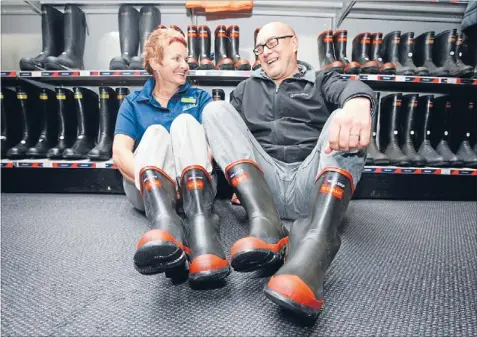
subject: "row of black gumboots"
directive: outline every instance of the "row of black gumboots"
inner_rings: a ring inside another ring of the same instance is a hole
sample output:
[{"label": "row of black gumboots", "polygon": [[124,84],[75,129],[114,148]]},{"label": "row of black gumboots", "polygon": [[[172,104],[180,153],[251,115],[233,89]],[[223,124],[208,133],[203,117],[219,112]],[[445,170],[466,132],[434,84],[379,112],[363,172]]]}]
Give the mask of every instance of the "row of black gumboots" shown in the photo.
[{"label": "row of black gumboots", "polygon": [[[64,88],[55,88],[55,91],[44,88],[27,88],[17,87],[13,90],[2,87],[1,96],[1,158],[17,159],[34,158],[65,159],[89,159],[95,161],[105,161],[111,159],[115,125],[118,111],[123,100],[129,93],[129,89],[123,87],[114,89],[107,87],[99,87],[99,95],[86,88],[76,87],[71,90]],[[225,100],[225,92],[221,89],[212,89],[213,100]]]},{"label": "row of black gumboots", "polygon": [[[86,34],[86,16],[78,5],[65,5],[64,14],[51,5],[42,5],[42,52],[34,57],[23,57],[19,63],[20,69],[26,71],[84,69],[84,54]],[[241,58],[239,54],[239,27],[235,25],[230,26],[220,25],[215,28],[215,65],[211,57],[211,33],[209,27],[205,25],[198,26],[188,25],[187,36],[190,53],[189,62],[191,69],[250,70],[251,66],[247,60]],[[118,15],[121,55],[110,60],[110,70],[143,70],[143,58],[141,54],[146,40],[153,30],[167,27],[160,24],[161,14],[157,7],[150,5],[143,6],[140,13],[131,5],[121,5]],[[182,30],[176,25],[170,26],[185,36]]]},{"label": "row of black gumboots", "polygon": [[108,87],[99,87],[99,95],[90,89],[80,87],[76,87],[72,90],[64,88],[56,88],[52,90],[44,88],[28,88],[17,87],[13,90],[3,87],[1,95],[2,100],[1,109],[2,124],[1,135],[1,157],[12,159],[37,158],[63,159],[86,159],[102,161],[112,158],[112,145],[117,114],[122,101],[129,92],[129,88],[118,88],[114,90]]},{"label": "row of black gumboots", "polygon": [[[206,25],[187,25],[187,40],[189,52],[188,61],[191,69],[207,70],[211,69],[230,70],[250,70],[252,67],[248,61],[242,58],[239,53],[239,46],[240,30],[238,25],[232,25],[227,28],[225,25],[217,25],[214,34],[214,50],[215,64],[212,59],[211,48],[212,35],[210,28]],[[144,70],[142,51],[149,35],[156,29],[168,28],[161,24],[161,13],[157,7],[150,5],[143,6],[139,12],[131,5],[123,5],[119,7],[118,18],[119,35],[121,55],[112,59],[109,64],[111,70]],[[181,28],[176,25],[169,26],[176,30],[186,37]],[[255,35],[259,32],[257,28]],[[255,67],[259,64],[255,62]]]},{"label": "row of black gumboots", "polygon": [[394,93],[381,98],[378,111],[373,119],[371,140],[368,150],[367,165],[387,166],[385,165],[424,167],[422,166],[443,167],[477,167],[477,112],[475,98],[458,97],[446,95],[442,96]]},{"label": "row of black gumboots", "polygon": [[[399,31],[390,32],[383,39],[383,33],[379,32],[375,33],[364,32],[355,36],[352,43],[352,56],[350,61],[346,56],[347,36],[347,30],[334,31],[329,30],[322,32],[318,37],[318,50],[321,69],[331,69],[341,73],[352,74],[384,74],[391,75],[453,77],[477,77],[477,44],[473,47],[464,40],[464,34],[456,29],[452,29],[441,32],[436,35],[434,31],[426,32],[415,38],[413,31],[403,34]],[[474,69],[471,65],[476,65]]]}]

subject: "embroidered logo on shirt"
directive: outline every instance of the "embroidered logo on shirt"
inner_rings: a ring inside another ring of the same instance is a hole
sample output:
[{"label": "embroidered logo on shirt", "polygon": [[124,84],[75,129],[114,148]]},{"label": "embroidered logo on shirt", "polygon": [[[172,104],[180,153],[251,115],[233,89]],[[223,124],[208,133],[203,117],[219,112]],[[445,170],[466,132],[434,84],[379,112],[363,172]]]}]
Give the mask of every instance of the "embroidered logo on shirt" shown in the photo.
[{"label": "embroidered logo on shirt", "polygon": [[291,98],[300,97],[307,97],[310,95],[307,93],[304,92],[300,93],[291,93],[290,96]]},{"label": "embroidered logo on shirt", "polygon": [[196,104],[197,100],[196,98],[192,97],[182,97],[181,100],[182,103],[189,103]]},{"label": "embroidered logo on shirt", "polygon": [[197,104],[187,104],[189,105],[184,105],[183,107],[183,111],[185,111],[189,110],[198,106]]}]

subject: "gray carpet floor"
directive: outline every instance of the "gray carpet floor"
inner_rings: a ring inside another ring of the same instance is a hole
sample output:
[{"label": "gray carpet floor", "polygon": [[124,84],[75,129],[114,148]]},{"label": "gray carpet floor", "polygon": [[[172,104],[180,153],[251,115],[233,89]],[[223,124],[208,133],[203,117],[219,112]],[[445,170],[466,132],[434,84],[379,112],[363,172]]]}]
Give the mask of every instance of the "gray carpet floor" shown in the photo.
[{"label": "gray carpet floor", "polygon": [[[131,208],[124,196],[92,195],[1,194],[1,321],[2,335],[107,336],[133,336],[148,335],[171,336],[278,336],[300,336],[321,335],[344,336],[477,336],[477,204],[473,202],[432,202],[364,200],[352,201],[341,229],[343,245],[328,272],[325,287],[326,307],[314,326],[302,326],[288,314],[266,299],[262,290],[268,279],[233,271],[224,287],[216,289],[192,290],[188,283],[174,284],[163,275],[143,276],[135,271],[132,261],[136,242],[148,225],[146,218]],[[243,209],[220,199],[214,204],[221,219],[223,244],[229,250],[234,242],[247,234],[246,215]]]}]

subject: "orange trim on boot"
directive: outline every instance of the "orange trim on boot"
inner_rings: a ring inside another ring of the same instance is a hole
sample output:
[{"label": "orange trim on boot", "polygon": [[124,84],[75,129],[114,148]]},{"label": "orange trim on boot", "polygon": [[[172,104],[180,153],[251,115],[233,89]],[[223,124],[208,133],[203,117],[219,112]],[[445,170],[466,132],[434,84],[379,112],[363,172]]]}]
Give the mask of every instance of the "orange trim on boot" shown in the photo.
[{"label": "orange trim on boot", "polygon": [[[170,181],[174,186],[174,188],[176,184],[174,181],[166,172],[159,168],[155,166],[146,166],[142,168],[139,173],[139,177],[140,179],[145,170],[152,170],[157,171],[160,173]],[[143,191],[142,182],[140,185],[140,194],[143,195]]]},{"label": "orange trim on boot", "polygon": [[281,239],[275,244],[268,244],[262,240],[258,238],[254,237],[246,237],[241,239],[234,243],[231,249],[231,255],[232,257],[241,252],[248,250],[258,249],[262,249],[269,250],[275,253],[279,252],[281,248],[288,244],[288,236]]},{"label": "orange trim on boot", "polygon": [[346,170],[340,168],[330,167],[326,167],[317,177],[315,180],[315,183],[324,173],[329,172],[336,172],[340,174],[345,176],[350,181],[352,193],[354,193],[354,187],[353,178],[350,172]]},{"label": "orange trim on boot", "polygon": [[227,268],[229,265],[228,261],[221,258],[215,255],[211,254],[203,254],[194,258],[191,263],[189,267],[189,273],[196,273],[209,271]]},{"label": "orange trim on boot", "polygon": [[251,64],[247,61],[249,60],[243,59],[238,60],[235,64],[234,62],[234,68],[236,69],[242,65],[249,65]]},{"label": "orange trim on boot", "polygon": [[147,243],[153,241],[166,241],[171,242],[178,246],[181,249],[188,254],[190,254],[190,249],[178,241],[168,232],[163,230],[157,229],[153,229],[143,234],[137,244],[136,249],[140,248]]},{"label": "orange trim on boot", "polygon": [[199,165],[191,165],[186,167],[182,170],[180,181],[182,181],[184,174],[189,170],[193,169],[197,169],[203,171],[206,175],[209,181],[212,182],[212,179],[210,175],[205,168]]},{"label": "orange trim on boot", "polygon": [[282,275],[272,276],[267,285],[269,289],[294,302],[299,304],[316,310],[320,310],[324,304],[324,300],[317,300],[314,293],[306,283],[302,279],[295,275],[284,274]]}]

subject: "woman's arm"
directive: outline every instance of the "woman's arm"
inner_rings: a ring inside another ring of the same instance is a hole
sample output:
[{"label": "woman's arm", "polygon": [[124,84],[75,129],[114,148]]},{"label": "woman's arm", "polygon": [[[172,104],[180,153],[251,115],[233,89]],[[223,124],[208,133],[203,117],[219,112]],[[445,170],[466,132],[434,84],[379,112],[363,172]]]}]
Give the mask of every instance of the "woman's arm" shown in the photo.
[{"label": "woman's arm", "polygon": [[122,134],[116,134],[114,138],[113,147],[113,161],[117,166],[124,178],[133,183],[133,185],[135,181],[134,176],[134,157],[133,150],[135,141],[130,137],[126,135]]}]

